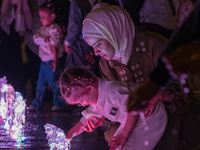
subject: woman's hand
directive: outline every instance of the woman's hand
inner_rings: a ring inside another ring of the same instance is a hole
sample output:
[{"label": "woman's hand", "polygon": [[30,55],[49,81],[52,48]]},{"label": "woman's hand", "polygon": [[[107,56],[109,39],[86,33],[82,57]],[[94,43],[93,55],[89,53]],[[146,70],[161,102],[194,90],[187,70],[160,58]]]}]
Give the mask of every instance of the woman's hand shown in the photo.
[{"label": "woman's hand", "polygon": [[[151,99],[156,98],[159,90],[159,85],[158,85],[152,81],[150,80],[146,80],[146,82],[137,89],[134,91],[130,93],[128,100],[128,104],[127,108],[129,112],[133,110],[136,111],[143,110],[148,106]],[[155,108],[151,108],[152,110]]]},{"label": "woman's hand", "polygon": [[123,147],[126,143],[128,139],[128,136],[121,134],[118,135],[111,138],[114,139],[110,142],[108,146],[111,146],[110,150],[114,150],[118,147],[121,146],[121,150],[123,150]]},{"label": "woman's hand", "polygon": [[93,132],[96,128],[101,126],[104,122],[105,118],[104,116],[100,119],[94,116],[92,118],[97,122],[95,123],[90,117],[86,122],[87,126],[83,128],[85,131],[89,132]]},{"label": "woman's hand", "polygon": [[71,51],[71,50],[70,46],[66,46],[65,44],[65,51],[66,53],[70,53]]},{"label": "woman's hand", "polygon": [[[155,108],[156,107],[159,100],[162,100],[162,91],[164,90],[159,90],[157,94],[155,96],[154,95],[152,99],[148,101],[148,106],[143,110],[145,118],[146,118],[150,117],[153,113]],[[170,97],[171,99],[171,96]]]}]

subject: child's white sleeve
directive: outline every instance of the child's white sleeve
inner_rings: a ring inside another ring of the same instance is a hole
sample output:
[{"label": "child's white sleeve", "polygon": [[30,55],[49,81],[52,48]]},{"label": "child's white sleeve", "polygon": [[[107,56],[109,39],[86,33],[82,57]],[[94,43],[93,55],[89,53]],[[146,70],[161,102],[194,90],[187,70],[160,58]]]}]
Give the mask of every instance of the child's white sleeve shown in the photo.
[{"label": "child's white sleeve", "polygon": [[[83,116],[80,120],[85,126],[86,124],[86,120],[89,118],[93,119],[92,118],[92,116],[99,117],[97,118],[101,118],[104,116],[100,113],[99,113],[94,105],[90,105],[90,106],[81,112]],[[94,122],[96,121],[94,120],[93,120]]]},{"label": "child's white sleeve", "polygon": [[52,29],[50,32],[50,41],[51,45],[55,45],[53,46],[58,47],[58,45],[62,43],[62,36],[61,32],[57,29]]},{"label": "child's white sleeve", "polygon": [[45,38],[44,34],[41,33],[43,33],[43,29],[41,27],[40,30],[39,28],[37,32],[33,37],[33,41],[34,41],[36,45],[42,45],[40,44],[45,43]]}]

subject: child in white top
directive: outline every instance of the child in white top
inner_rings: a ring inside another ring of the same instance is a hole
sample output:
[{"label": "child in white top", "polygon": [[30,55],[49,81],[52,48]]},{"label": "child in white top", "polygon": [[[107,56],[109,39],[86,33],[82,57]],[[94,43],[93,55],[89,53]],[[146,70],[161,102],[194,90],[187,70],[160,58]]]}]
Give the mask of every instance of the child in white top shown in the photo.
[{"label": "child in white top", "polygon": [[118,129],[115,133],[113,139],[108,145],[111,146],[111,150],[120,149],[127,150],[131,150],[135,149],[140,150],[152,150],[155,146],[163,134],[166,127],[167,121],[167,114],[165,109],[163,105],[159,100],[160,97],[158,96],[152,99],[152,103],[158,103],[152,115],[147,118],[144,117],[144,113],[140,111],[141,115],[137,112],[127,112],[127,106],[128,98],[130,91],[134,91],[139,85],[137,84],[118,81],[108,81],[104,79],[99,79],[88,70],[83,68],[71,68],[62,73],[60,77],[59,83],[61,94],[65,101],[70,104],[75,104],[79,103],[83,105],[83,106],[90,105],[89,107],[82,112],[83,116],[77,124],[66,134],[66,138],[70,140],[75,136],[83,132],[87,127],[87,120],[96,117],[103,121],[104,121],[105,117],[114,122],[116,121],[122,123]]},{"label": "child in white top", "polygon": [[57,110],[65,105],[61,99],[60,100],[59,94],[59,90],[56,85],[56,81],[58,80],[59,70],[63,68],[63,60],[62,56],[63,56],[64,49],[62,45],[62,31],[58,24],[54,23],[54,21],[56,18],[56,8],[53,3],[51,3],[47,2],[41,6],[39,10],[40,20],[43,26],[41,27],[33,37],[34,41],[38,46],[39,44],[39,57],[40,57],[42,61],[41,62],[38,80],[37,79],[36,97],[28,108],[28,110],[41,110],[43,105],[45,89],[47,84],[49,84],[54,95],[53,101],[54,105],[55,106],[51,109],[53,110]]}]

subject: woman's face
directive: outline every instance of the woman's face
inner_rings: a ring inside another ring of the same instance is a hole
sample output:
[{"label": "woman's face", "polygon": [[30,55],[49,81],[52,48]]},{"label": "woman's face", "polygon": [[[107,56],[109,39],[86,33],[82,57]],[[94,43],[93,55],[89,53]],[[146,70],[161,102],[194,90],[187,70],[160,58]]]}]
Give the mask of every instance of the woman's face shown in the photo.
[{"label": "woman's face", "polygon": [[95,55],[99,55],[103,58],[107,60],[111,60],[113,57],[115,53],[115,48],[111,45],[109,41],[103,38],[89,36],[85,36],[84,38],[87,43],[94,48]]}]

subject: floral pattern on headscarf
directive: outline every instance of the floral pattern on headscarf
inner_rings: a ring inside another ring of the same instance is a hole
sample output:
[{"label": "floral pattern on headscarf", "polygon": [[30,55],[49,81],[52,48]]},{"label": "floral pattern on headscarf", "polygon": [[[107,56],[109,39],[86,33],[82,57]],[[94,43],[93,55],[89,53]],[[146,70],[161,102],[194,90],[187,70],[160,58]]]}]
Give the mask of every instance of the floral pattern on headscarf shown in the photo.
[{"label": "floral pattern on headscarf", "polygon": [[120,59],[123,64],[127,65],[127,63],[131,55],[133,43],[133,41],[135,34],[135,27],[132,20],[130,16],[126,10],[118,6],[110,6],[101,8],[92,11],[87,15],[83,22],[83,26],[82,30],[83,38],[86,36],[91,36],[103,38],[108,40],[115,49],[115,54],[113,58],[112,59],[116,60]]}]

